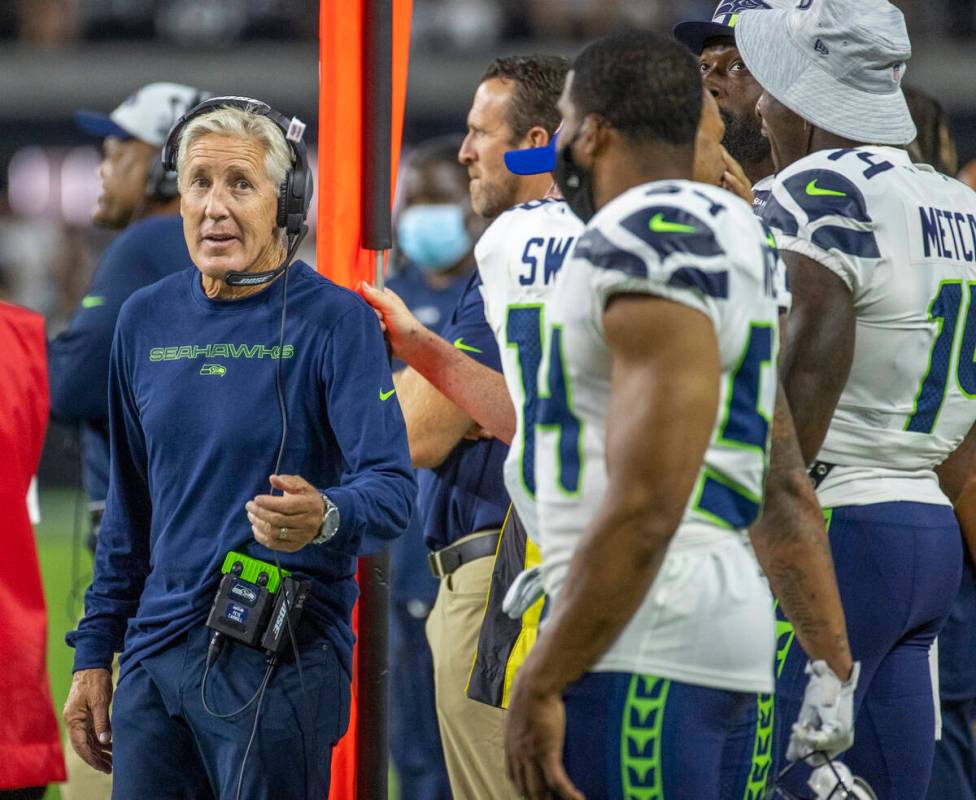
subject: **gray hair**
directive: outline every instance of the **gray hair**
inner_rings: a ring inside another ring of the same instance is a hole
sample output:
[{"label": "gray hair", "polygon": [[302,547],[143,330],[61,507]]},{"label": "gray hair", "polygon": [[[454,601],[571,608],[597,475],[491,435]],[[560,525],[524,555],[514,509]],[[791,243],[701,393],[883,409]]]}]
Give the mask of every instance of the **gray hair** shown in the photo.
[{"label": "gray hair", "polygon": [[187,124],[180,137],[177,155],[177,172],[180,176],[188,148],[196,140],[207,134],[214,134],[254,139],[263,145],[265,152],[265,169],[267,176],[277,189],[284,181],[286,174],[291,167],[293,159],[292,152],[281,129],[269,118],[256,112],[232,106],[221,106],[213,111],[194,118]]}]

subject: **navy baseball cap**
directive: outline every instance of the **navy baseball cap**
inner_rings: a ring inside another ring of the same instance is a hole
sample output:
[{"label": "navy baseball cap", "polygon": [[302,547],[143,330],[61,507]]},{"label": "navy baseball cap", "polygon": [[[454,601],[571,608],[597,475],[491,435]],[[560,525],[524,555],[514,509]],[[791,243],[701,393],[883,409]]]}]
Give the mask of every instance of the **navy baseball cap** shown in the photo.
[{"label": "navy baseball cap", "polygon": [[118,125],[107,115],[92,111],[75,111],[74,118],[77,126],[85,133],[98,138],[103,138],[111,136],[121,139],[127,139],[134,138],[133,135]]},{"label": "navy baseball cap", "polygon": [[788,5],[782,0],[723,0],[717,7],[710,21],[689,21],[678,23],[673,29],[672,34],[675,39],[685,45],[696,55],[700,55],[709,39],[726,37],[730,38],[734,37],[734,29],[740,13],[747,10],[782,8]]},{"label": "navy baseball cap", "polygon": [[556,163],[556,146],[560,130],[558,128],[546,146],[507,151],[504,155],[505,164],[509,171],[518,175],[532,175],[554,171]]}]

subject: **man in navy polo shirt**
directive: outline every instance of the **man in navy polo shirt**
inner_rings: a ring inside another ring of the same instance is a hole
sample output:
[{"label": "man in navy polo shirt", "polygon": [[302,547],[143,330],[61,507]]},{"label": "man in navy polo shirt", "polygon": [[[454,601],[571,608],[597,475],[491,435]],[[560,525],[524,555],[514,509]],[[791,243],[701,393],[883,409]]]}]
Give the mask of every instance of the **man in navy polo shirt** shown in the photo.
[{"label": "man in navy polo shirt", "polygon": [[[415,316],[437,333],[449,320],[474,270],[474,232],[481,230],[480,220],[472,214],[468,196],[466,171],[457,161],[458,137],[449,136],[425,141],[412,150],[400,178],[401,203],[397,219],[397,248],[404,263],[401,272],[385,284],[402,298]],[[400,800],[452,800],[437,723],[431,653],[425,634],[425,624],[436,597],[438,585],[428,566],[423,540],[423,515],[418,508],[405,535],[391,545],[391,693],[395,699],[390,708],[390,751],[400,779]],[[394,370],[406,367],[397,360]]]}]

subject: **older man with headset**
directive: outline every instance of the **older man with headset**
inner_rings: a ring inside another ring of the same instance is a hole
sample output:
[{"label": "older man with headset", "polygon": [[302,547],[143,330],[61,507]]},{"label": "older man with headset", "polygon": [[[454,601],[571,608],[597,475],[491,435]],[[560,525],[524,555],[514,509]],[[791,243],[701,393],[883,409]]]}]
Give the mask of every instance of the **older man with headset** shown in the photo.
[{"label": "older man with headset", "polygon": [[[121,310],[110,363],[111,481],[85,616],[68,640],[76,648],[75,673],[64,716],[74,748],[94,769],[114,770],[114,797],[175,797],[322,798],[329,791],[329,752],[348,722],[355,557],[406,528],[415,489],[402,414],[395,400],[383,341],[374,314],[363,301],[292,258],[303,236],[312,188],[300,123],[248,98],[214,98],[195,107],[172,129],[163,152],[164,164],[178,170],[185,239],[195,266],[136,293]],[[108,719],[111,655],[122,650],[111,726]]]}]

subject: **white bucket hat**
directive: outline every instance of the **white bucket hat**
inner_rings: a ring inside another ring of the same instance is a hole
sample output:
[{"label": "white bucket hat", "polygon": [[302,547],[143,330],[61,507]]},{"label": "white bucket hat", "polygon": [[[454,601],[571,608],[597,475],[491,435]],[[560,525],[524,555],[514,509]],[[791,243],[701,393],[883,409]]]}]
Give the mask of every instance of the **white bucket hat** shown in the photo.
[{"label": "white bucket hat", "polygon": [[734,28],[736,44],[745,64],[760,84],[778,101],[821,129],[850,140],[872,144],[907,145],[916,138],[916,129],[900,86],[912,52],[902,13],[886,0],[801,0],[790,10],[742,11]]}]

